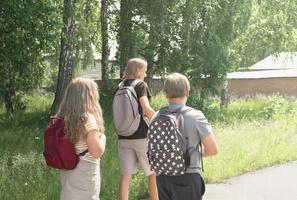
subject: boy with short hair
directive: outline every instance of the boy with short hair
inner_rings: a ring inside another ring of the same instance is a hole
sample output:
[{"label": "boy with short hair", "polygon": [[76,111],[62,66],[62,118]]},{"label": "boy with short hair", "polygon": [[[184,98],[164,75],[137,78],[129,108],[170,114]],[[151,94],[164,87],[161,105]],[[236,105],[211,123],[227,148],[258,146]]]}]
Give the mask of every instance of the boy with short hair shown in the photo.
[{"label": "boy with short hair", "polygon": [[[211,127],[208,121],[205,117],[202,112],[195,109],[191,109],[183,115],[184,119],[184,131],[186,132],[188,140],[187,148],[191,149],[190,154],[190,162],[186,169],[184,174],[176,176],[172,176],[161,174],[157,176],[157,183],[159,198],[161,200],[201,200],[205,190],[204,182],[200,174],[200,161],[201,153],[199,150],[198,146],[201,140],[202,146],[202,156],[211,156],[217,154],[218,149],[216,141],[211,129]],[[170,105],[166,108],[171,112],[175,112],[182,109],[185,105],[188,97],[189,96],[190,86],[189,82],[186,76],[178,73],[172,73],[166,79],[164,85],[164,91]],[[158,116],[159,112],[155,115]]]}]

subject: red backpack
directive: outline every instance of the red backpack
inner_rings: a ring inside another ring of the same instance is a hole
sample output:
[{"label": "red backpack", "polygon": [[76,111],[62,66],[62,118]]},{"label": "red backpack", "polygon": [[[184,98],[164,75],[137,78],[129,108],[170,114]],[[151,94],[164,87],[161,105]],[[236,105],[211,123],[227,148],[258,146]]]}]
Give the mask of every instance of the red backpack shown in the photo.
[{"label": "red backpack", "polygon": [[65,137],[65,135],[63,131],[65,125],[63,119],[62,119],[55,117],[51,117],[52,123],[48,125],[49,126],[45,129],[44,136],[44,149],[43,154],[47,165],[54,168],[61,169],[74,169],[78,163],[79,161],[79,157],[84,155],[89,151],[87,150],[84,151],[78,155],[76,153],[74,144],[71,142],[69,138]]}]

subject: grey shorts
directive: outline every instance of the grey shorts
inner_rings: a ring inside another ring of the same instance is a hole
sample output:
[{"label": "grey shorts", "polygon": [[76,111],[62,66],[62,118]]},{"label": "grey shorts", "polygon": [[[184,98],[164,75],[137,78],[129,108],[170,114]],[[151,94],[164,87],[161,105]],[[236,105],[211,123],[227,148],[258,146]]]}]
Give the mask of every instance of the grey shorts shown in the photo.
[{"label": "grey shorts", "polygon": [[148,143],[147,139],[132,139],[134,140],[119,139],[118,142],[118,149],[120,161],[120,166],[121,174],[124,175],[129,175],[136,174],[137,172],[137,164],[139,163],[143,171],[145,176],[149,176],[155,173],[150,169],[147,154]]}]

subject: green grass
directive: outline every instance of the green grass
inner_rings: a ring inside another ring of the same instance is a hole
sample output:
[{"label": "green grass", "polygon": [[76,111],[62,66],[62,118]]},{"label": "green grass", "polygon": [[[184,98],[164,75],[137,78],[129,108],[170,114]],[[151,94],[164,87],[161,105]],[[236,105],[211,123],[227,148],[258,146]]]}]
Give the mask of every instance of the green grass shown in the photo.
[{"label": "green grass", "polygon": [[26,111],[17,113],[13,118],[6,118],[2,107],[0,118],[0,128],[1,132],[0,143],[0,149],[1,153],[0,158],[0,199],[6,200],[14,199],[18,200],[29,199],[58,199],[59,193],[59,181],[57,171],[48,168],[45,164],[42,155],[43,135],[43,131],[46,125],[46,120],[47,112],[50,106],[51,100],[50,96],[29,96],[25,98],[29,103]]},{"label": "green grass", "polygon": [[[36,95],[25,97],[28,104],[26,111],[17,113],[13,118],[5,118],[3,106],[0,110],[0,128],[1,132],[0,143],[0,199],[7,200],[13,199],[18,200],[47,200],[59,199],[60,188],[59,175],[57,170],[48,168],[45,163],[42,155],[43,143],[43,132],[47,124],[48,111],[52,102],[52,97],[48,96],[43,96]],[[100,196],[102,200],[109,200],[117,199],[118,191],[118,184],[120,176],[118,155],[117,150],[117,137],[113,130],[113,126],[111,123],[111,116],[107,115],[111,111],[107,111],[105,118],[105,122],[107,139],[107,147],[101,163],[102,175],[101,192]],[[147,182],[143,177],[143,175],[140,171],[133,179],[131,186],[131,190],[130,195],[131,199],[136,199],[146,194]],[[103,108],[111,105],[105,104]]]},{"label": "green grass", "polygon": [[[297,127],[297,101],[283,98],[279,96],[261,97],[254,100],[250,99],[242,99],[231,101],[228,108],[221,108],[216,100],[210,101],[201,109],[213,124],[213,130],[219,145],[219,154],[214,157],[204,159],[204,176],[207,182],[221,182],[231,177],[261,168],[297,159]],[[19,112],[12,118],[5,117],[3,108],[0,108],[0,128],[1,132],[0,141],[0,200],[15,199],[46,200],[59,199],[60,185],[58,171],[47,167],[44,162],[42,154],[43,140],[43,131],[46,125],[47,113],[50,107],[52,98],[48,96],[33,95],[25,97],[29,107],[23,112]],[[117,137],[113,130],[110,113],[110,104],[106,103],[106,99],[102,99],[104,105],[106,130],[107,140],[107,147],[101,163],[102,175],[101,200],[116,200],[118,193],[118,184],[120,175],[117,148]],[[147,181],[141,172],[134,176],[131,188],[130,199],[135,200],[147,194]],[[157,109],[167,104],[166,100],[162,95],[158,95],[153,98],[152,106]],[[189,101],[190,105],[198,108],[194,101]]]},{"label": "green grass", "polygon": [[213,130],[216,136],[219,146],[219,153],[216,157],[203,159],[205,160],[205,171],[204,175],[208,183],[209,182],[222,182],[224,179],[251,171],[254,171],[261,168],[278,164],[297,159],[297,149],[296,116],[293,120],[285,119],[273,121],[243,121],[235,123],[229,126],[223,125],[215,124]]}]

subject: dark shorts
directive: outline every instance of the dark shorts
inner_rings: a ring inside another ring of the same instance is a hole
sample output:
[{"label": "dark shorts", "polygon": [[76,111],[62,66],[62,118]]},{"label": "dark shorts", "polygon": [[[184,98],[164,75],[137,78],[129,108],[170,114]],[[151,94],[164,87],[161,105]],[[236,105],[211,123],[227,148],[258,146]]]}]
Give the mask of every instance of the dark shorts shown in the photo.
[{"label": "dark shorts", "polygon": [[201,200],[203,195],[205,191],[205,185],[203,180],[199,173],[189,173],[179,176],[167,176],[161,175],[157,176],[157,183],[159,198],[159,200]]}]

